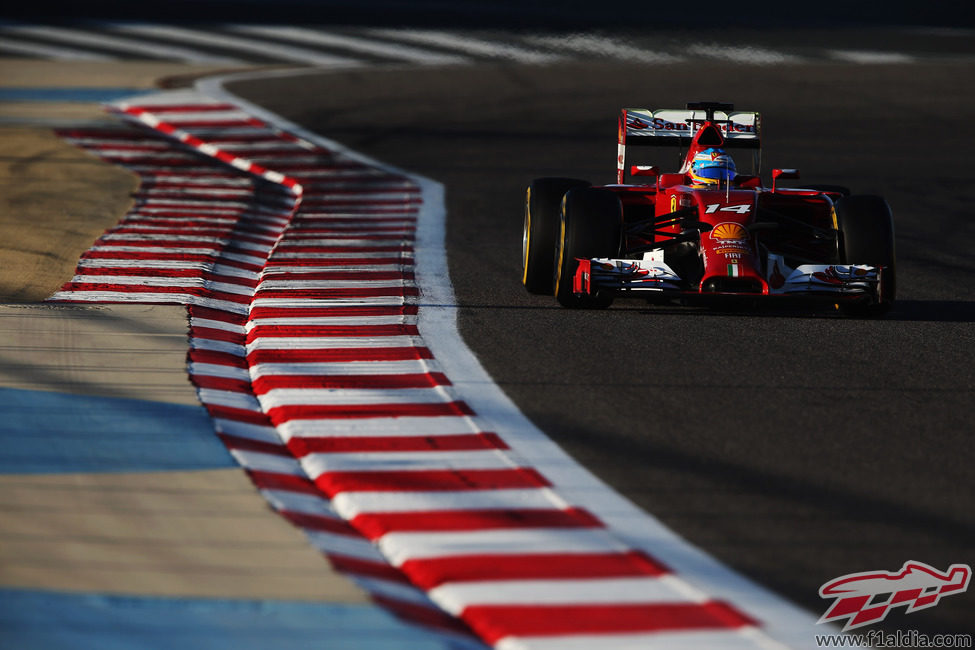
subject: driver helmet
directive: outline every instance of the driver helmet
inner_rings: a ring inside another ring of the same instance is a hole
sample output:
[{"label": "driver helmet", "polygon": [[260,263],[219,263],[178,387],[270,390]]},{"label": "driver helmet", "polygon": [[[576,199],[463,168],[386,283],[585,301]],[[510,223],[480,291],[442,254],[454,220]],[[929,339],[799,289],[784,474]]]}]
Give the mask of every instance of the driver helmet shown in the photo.
[{"label": "driver helmet", "polygon": [[694,157],[689,171],[692,180],[695,184],[718,185],[723,181],[731,181],[736,175],[735,164],[731,156],[719,148],[708,148],[697,153]]}]

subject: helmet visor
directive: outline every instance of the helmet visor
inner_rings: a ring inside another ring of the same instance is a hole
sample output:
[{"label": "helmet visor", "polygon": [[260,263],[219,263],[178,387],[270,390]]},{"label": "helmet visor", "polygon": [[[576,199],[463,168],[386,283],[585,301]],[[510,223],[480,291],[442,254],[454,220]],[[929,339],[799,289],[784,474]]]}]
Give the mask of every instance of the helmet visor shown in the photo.
[{"label": "helmet visor", "polygon": [[699,178],[718,181],[730,181],[735,177],[736,173],[733,166],[727,167],[714,165],[710,166],[698,166],[693,170],[693,174]]}]

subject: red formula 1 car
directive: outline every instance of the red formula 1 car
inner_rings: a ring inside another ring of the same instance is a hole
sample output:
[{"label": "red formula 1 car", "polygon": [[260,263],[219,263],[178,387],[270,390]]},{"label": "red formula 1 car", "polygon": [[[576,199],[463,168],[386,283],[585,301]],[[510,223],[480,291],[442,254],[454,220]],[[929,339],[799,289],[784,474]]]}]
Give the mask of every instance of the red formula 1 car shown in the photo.
[{"label": "red formula 1 car", "polygon": [[[616,296],[646,297],[653,302],[790,301],[818,301],[836,305],[852,316],[879,316],[888,310],[895,299],[895,264],[893,224],[890,208],[881,196],[852,195],[841,186],[812,186],[802,189],[776,187],[779,180],[799,177],[795,169],[773,169],[771,188],[763,186],[759,176],[761,136],[760,114],[736,111],[731,103],[689,103],[686,110],[623,109],[619,121],[617,184],[595,187],[586,181],[564,178],[536,178],[527,190],[523,238],[523,283],[529,292],[553,294],[561,305],[574,308],[607,308]],[[627,152],[639,145],[669,145],[687,150],[678,173],[661,173],[657,166],[631,166],[626,184]],[[727,150],[744,149],[752,153],[752,174],[740,174]]]}]

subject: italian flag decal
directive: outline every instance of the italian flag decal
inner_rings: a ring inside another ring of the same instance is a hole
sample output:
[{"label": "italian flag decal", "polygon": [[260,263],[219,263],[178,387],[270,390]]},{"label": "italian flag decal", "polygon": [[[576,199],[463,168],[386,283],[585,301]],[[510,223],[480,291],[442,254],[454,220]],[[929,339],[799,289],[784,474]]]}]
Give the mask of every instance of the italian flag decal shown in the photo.
[{"label": "italian flag decal", "polygon": [[737,263],[727,264],[727,270],[728,276],[733,277],[740,277],[739,265]]}]

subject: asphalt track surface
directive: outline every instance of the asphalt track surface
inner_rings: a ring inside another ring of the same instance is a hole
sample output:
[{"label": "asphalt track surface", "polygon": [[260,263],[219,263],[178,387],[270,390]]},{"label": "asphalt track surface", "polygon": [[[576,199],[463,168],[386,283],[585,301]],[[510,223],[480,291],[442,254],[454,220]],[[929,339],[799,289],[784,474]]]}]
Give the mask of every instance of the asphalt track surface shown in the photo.
[{"label": "asphalt track surface", "polygon": [[[618,65],[502,66],[309,74],[233,84],[230,90],[359,151],[438,180],[447,186],[449,260],[464,338],[497,382],[530,418],[585,466],[675,530],[726,563],[816,613],[826,610],[817,589],[833,576],[875,569],[896,570],[909,559],[941,567],[975,560],[975,483],[971,445],[975,354],[975,230],[970,201],[975,192],[970,143],[975,141],[975,102],[970,65],[816,66]],[[721,312],[620,301],[608,311],[563,310],[546,296],[531,296],[519,285],[523,191],[531,177],[561,174],[606,183],[614,181],[616,112],[621,106],[673,107],[705,98],[763,112],[766,175],[773,166],[801,168],[803,183],[845,183],[857,193],[882,193],[893,207],[897,232],[899,303],[887,319],[853,321],[828,312]],[[939,607],[907,616],[895,610],[887,627],[940,633],[975,631],[971,593],[943,600]]]}]

